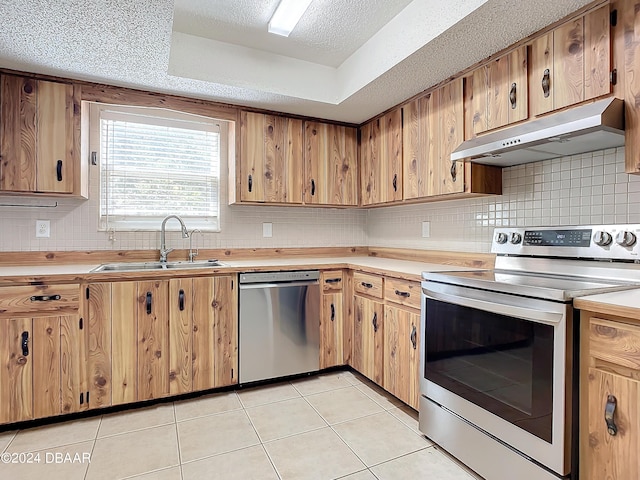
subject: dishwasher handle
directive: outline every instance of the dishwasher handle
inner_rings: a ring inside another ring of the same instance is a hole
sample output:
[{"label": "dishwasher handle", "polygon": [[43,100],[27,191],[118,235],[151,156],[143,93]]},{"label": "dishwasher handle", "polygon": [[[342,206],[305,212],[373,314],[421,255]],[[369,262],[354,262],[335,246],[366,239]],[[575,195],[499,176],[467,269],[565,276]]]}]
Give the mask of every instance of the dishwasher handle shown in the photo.
[{"label": "dishwasher handle", "polygon": [[306,286],[319,285],[319,280],[314,280],[312,281],[307,281],[285,282],[276,282],[256,283],[240,284],[239,287],[242,290],[256,289],[273,288],[293,287]]}]

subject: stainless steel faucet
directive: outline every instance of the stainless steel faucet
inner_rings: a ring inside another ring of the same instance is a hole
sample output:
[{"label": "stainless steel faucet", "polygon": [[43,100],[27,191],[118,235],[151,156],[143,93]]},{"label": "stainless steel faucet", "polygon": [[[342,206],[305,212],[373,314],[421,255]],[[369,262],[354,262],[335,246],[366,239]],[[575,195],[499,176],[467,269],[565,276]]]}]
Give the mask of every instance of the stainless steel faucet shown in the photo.
[{"label": "stainless steel faucet", "polygon": [[161,231],[160,259],[159,262],[163,263],[167,262],[167,256],[170,252],[174,250],[173,248],[167,249],[166,246],[166,241],[165,234],[166,224],[169,219],[174,218],[179,221],[181,226],[182,232],[182,238],[188,238],[189,236],[188,231],[182,219],[175,215],[169,215],[162,220]]},{"label": "stainless steel faucet", "polygon": [[194,262],[194,258],[197,256],[199,252],[198,248],[197,247],[194,251],[193,246],[193,237],[195,233],[200,233],[201,237],[203,237],[203,232],[199,229],[195,228],[197,229],[192,230],[189,235],[189,252],[188,256],[189,262],[193,263]]}]

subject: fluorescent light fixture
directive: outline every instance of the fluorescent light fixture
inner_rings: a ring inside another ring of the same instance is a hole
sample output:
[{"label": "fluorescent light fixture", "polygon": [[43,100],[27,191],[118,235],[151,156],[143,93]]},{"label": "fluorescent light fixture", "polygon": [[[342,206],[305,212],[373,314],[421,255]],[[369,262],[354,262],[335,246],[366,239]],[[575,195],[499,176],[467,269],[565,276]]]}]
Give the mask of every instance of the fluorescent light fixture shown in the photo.
[{"label": "fluorescent light fixture", "polygon": [[288,37],[299,21],[302,16],[309,6],[312,0],[281,0],[272,17],[268,24],[268,31],[275,34]]}]

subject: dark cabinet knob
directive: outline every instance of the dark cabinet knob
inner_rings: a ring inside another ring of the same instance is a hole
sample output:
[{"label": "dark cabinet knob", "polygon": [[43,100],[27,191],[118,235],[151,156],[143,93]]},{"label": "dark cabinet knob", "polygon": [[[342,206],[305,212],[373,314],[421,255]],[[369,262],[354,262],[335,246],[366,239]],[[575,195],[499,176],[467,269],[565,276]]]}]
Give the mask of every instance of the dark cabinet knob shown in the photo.
[{"label": "dark cabinet knob", "polygon": [[57,175],[57,181],[60,182],[63,180],[62,172],[63,164],[62,160],[58,160],[57,163],[56,169]]},{"label": "dark cabinet knob", "polygon": [[378,329],[377,313],[375,311],[373,317],[372,322],[374,330],[374,333],[376,333]]},{"label": "dark cabinet knob", "polygon": [[614,416],[617,403],[616,397],[612,395],[608,395],[607,400],[605,407],[605,415],[604,415],[608,433],[612,436],[616,435],[618,431],[618,428],[615,422]]},{"label": "dark cabinet knob", "polygon": [[549,69],[545,69],[542,79],[541,84],[543,92],[545,98],[548,98],[550,94],[550,71]]},{"label": "dark cabinet knob", "polygon": [[146,295],[146,312],[147,314],[151,314],[152,312],[152,294],[151,292],[147,292]]},{"label": "dark cabinet knob", "polygon": [[252,192],[252,175],[248,175],[248,191],[251,192]]},{"label": "dark cabinet knob", "polygon": [[412,344],[414,351],[417,347],[417,333],[416,326],[412,324],[412,328],[410,336],[410,340]]},{"label": "dark cabinet knob", "polygon": [[185,294],[184,290],[181,289],[179,292],[178,299],[179,310],[182,311],[184,311],[185,307]]},{"label": "dark cabinet knob", "polygon": [[22,355],[24,356],[28,356],[29,354],[29,350],[28,346],[29,340],[29,332],[26,331],[22,333],[21,337],[21,341]]},{"label": "dark cabinet knob", "polygon": [[334,321],[335,319],[335,308],[334,304],[332,304],[330,305],[331,313],[331,321]]},{"label": "dark cabinet knob", "polygon": [[509,98],[510,104],[512,109],[515,109],[517,104],[516,99],[516,83],[512,83],[511,88],[509,94]]}]

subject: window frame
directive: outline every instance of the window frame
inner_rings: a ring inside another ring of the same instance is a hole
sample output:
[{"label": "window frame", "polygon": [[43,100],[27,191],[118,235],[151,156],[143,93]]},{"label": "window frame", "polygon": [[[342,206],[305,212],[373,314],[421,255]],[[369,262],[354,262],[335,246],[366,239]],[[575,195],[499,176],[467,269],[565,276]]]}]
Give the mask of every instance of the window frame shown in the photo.
[{"label": "window frame", "polygon": [[[228,146],[228,121],[200,115],[182,112],[167,108],[157,107],[144,107],[90,102],[89,129],[89,148],[91,152],[96,152],[95,160],[91,164],[98,167],[96,195],[98,231],[121,231],[125,232],[148,231],[160,231],[162,221],[166,215],[144,217],[128,216],[114,217],[103,214],[103,190],[104,186],[102,156],[102,144],[101,119],[104,111],[110,117],[138,115],[152,120],[144,123],[169,126],[177,121],[186,121],[199,123],[203,130],[209,131],[215,129],[218,136],[218,153],[217,170],[214,177],[216,184],[214,188],[217,193],[215,210],[216,216],[191,216],[179,211],[170,213],[182,217],[190,230],[197,228],[205,232],[220,232],[221,221],[220,216],[221,211],[223,152]],[[168,222],[166,226],[167,231],[176,231],[180,230],[179,222]]]}]

